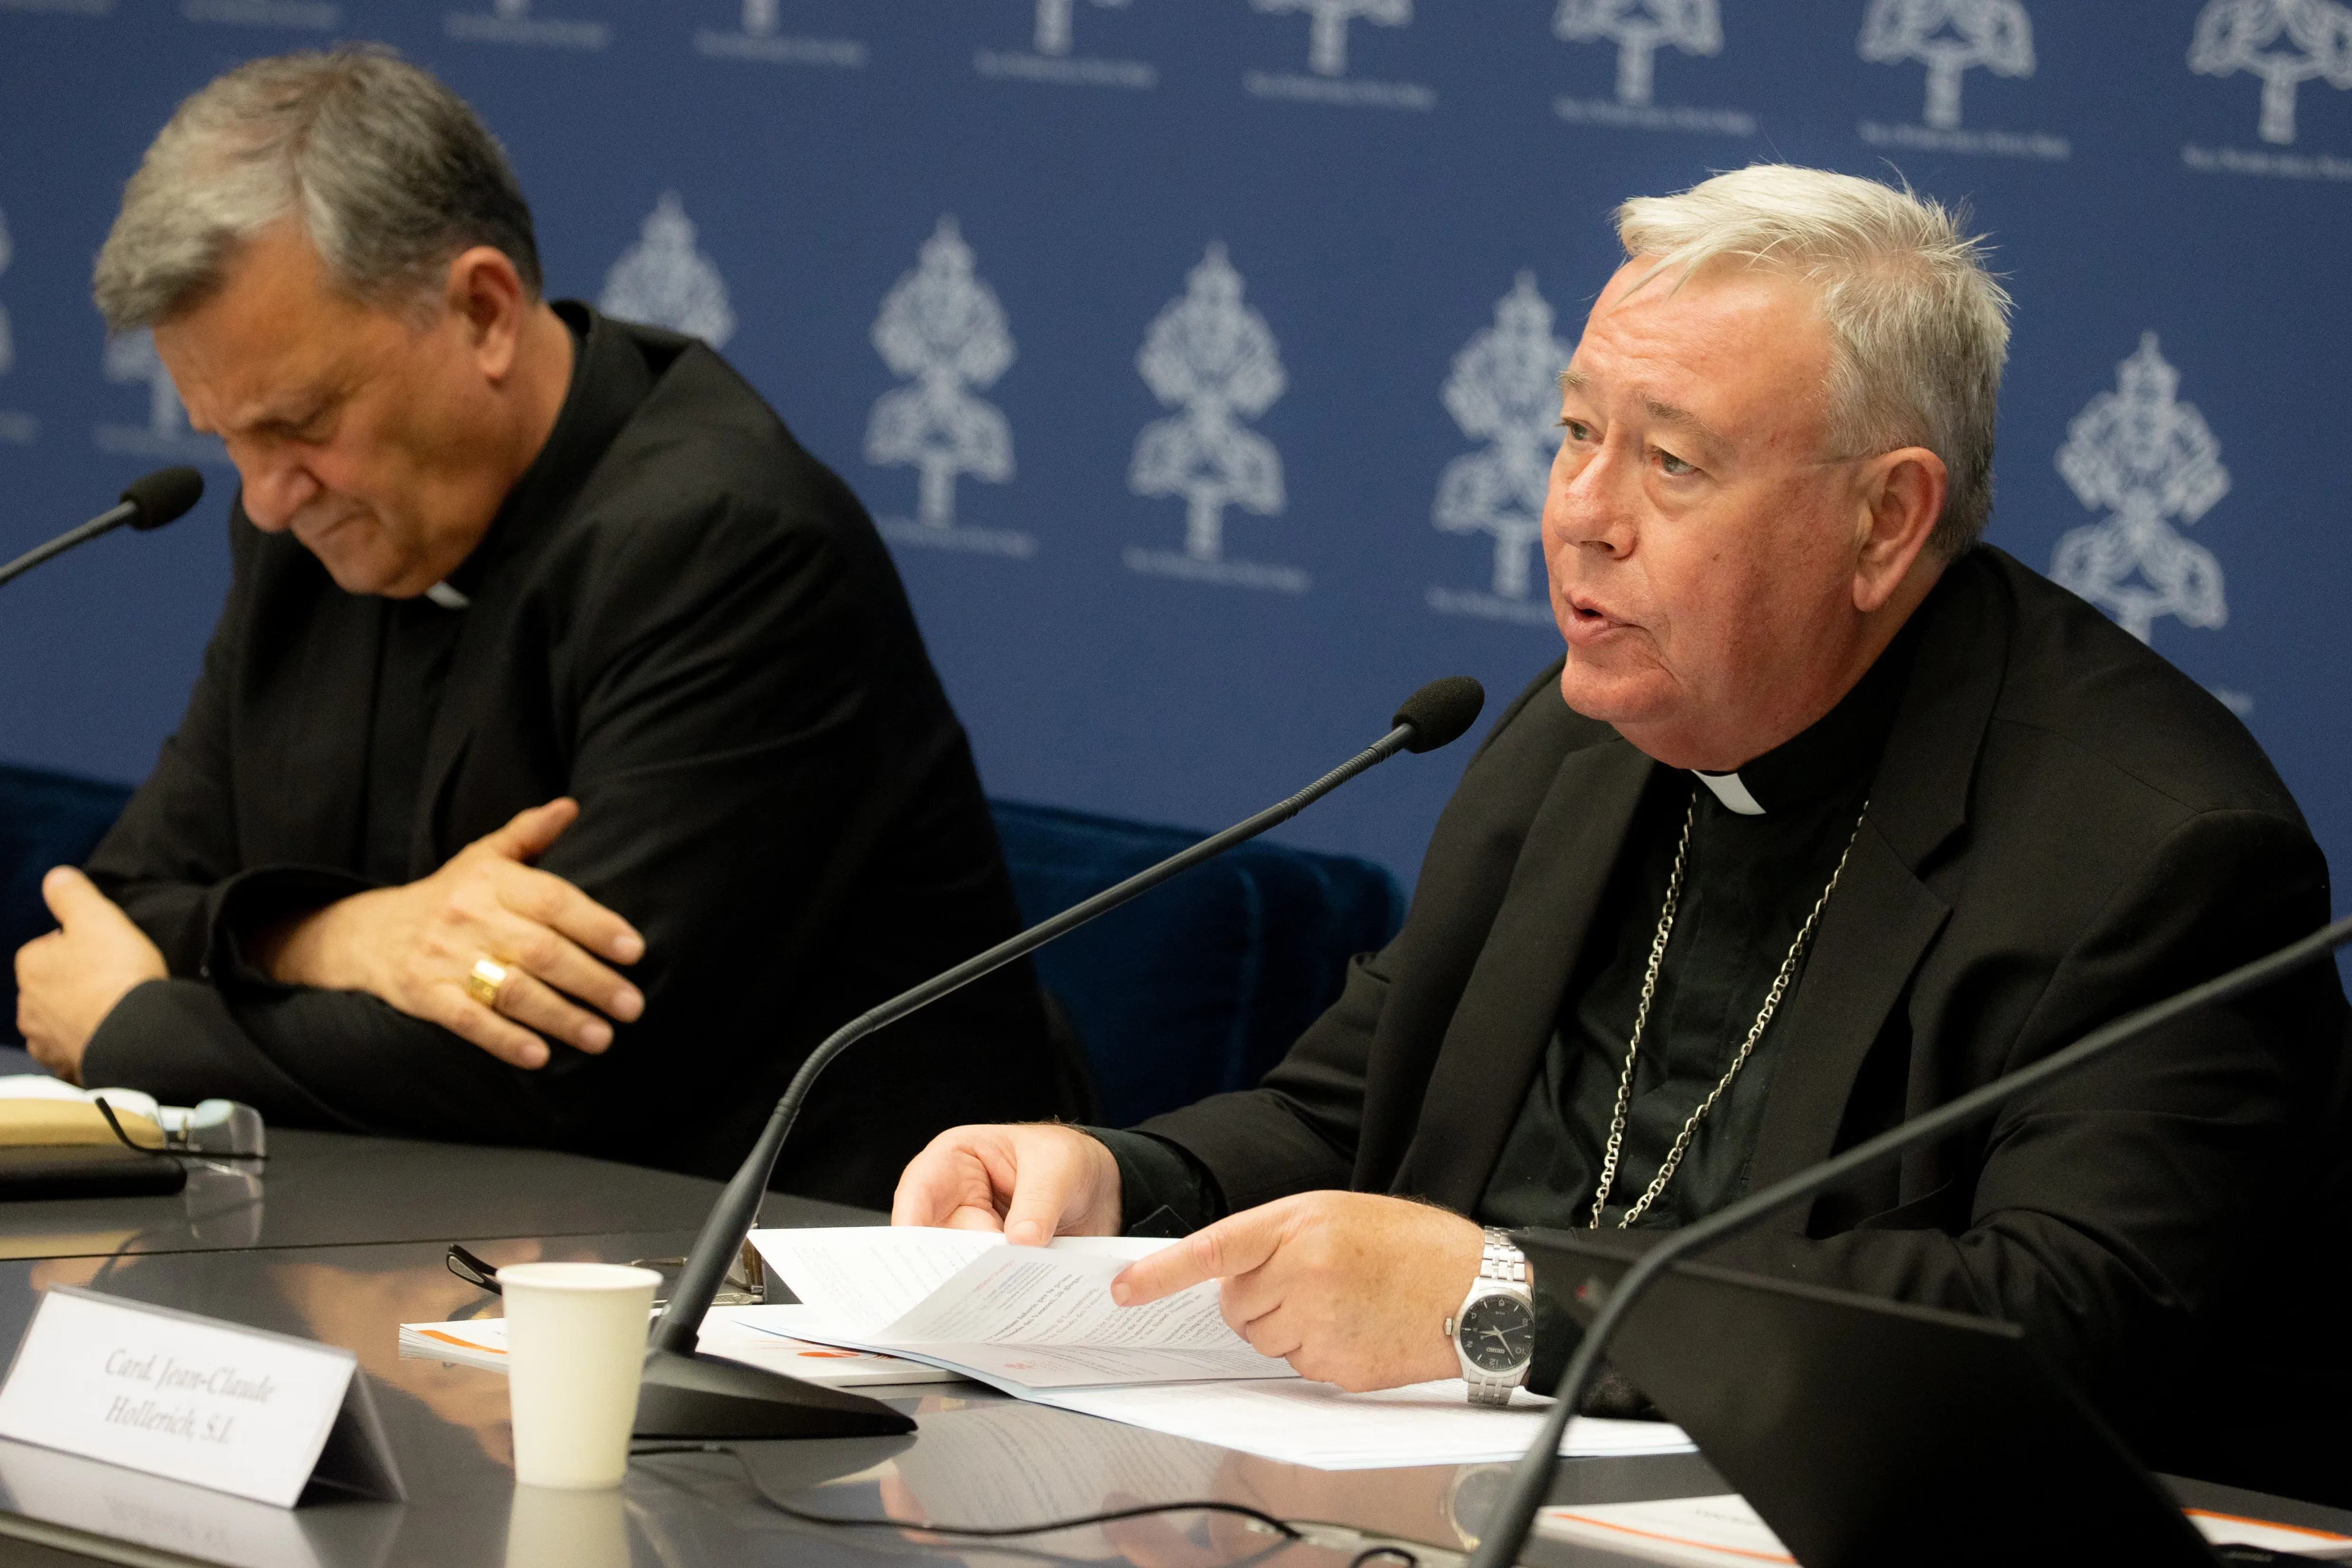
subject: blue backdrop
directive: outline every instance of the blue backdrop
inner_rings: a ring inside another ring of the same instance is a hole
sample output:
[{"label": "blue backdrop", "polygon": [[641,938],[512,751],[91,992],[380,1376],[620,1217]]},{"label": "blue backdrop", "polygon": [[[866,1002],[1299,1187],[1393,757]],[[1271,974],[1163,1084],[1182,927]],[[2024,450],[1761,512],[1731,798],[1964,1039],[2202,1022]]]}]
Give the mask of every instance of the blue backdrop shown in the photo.
[{"label": "blue backdrop", "polygon": [[[507,143],[536,210],[551,289],[709,336],[882,519],[992,794],[1178,823],[1216,825],[1287,792],[1379,732],[1396,698],[1436,673],[1475,673],[1500,702],[1557,652],[1530,536],[1550,443],[1549,381],[1615,257],[1608,209],[1760,158],[1906,176],[1927,194],[1971,202],[2018,299],[1991,540],[2094,596],[2246,717],[2341,865],[2352,847],[2341,608],[2348,553],[2338,479],[2352,394],[2352,59],[2321,0],[710,0],[635,5],[611,0],[0,0],[0,553],[96,511],[135,472],[193,453],[215,481],[196,518],[154,538],[111,538],[5,592],[0,758],[131,780],[176,719],[225,584],[229,469],[189,435],[142,340],[108,343],[86,297],[89,266],[139,153],[177,100],[238,59],[354,37],[384,40],[448,79]],[[1409,877],[1467,747],[1383,769],[1295,824],[1294,841],[1370,855]]]}]

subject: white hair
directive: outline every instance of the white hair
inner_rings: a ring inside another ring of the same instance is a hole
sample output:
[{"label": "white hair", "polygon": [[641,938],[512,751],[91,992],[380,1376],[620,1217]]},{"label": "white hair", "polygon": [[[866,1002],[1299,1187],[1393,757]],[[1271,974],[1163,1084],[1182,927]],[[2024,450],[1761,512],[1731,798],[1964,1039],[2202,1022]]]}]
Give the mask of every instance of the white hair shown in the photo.
[{"label": "white hair", "polygon": [[1915,445],[1935,452],[1949,470],[1949,490],[1928,545],[1948,560],[1969,549],[1981,535],[1990,511],[1997,395],[2008,343],[2011,297],[1986,267],[1986,239],[1962,234],[1965,213],[1868,179],[1790,165],[1759,164],[1720,174],[1674,196],[1628,199],[1615,212],[1618,232],[1628,257],[1654,261],[1636,287],[1663,272],[1678,270],[1677,285],[1703,264],[1720,258],[1790,271],[1812,286],[1832,345],[1825,424],[1831,456],[1858,457]]}]

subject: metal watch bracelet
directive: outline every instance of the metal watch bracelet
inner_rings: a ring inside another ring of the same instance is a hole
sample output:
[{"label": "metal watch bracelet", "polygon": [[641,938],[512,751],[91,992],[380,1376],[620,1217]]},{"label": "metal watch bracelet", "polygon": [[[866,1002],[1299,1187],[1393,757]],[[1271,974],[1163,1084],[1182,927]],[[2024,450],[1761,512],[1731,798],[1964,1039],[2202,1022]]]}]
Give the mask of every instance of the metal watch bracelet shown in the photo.
[{"label": "metal watch bracelet", "polygon": [[[1478,1274],[1456,1315],[1446,1320],[1445,1331],[1454,1345],[1472,1403],[1484,1405],[1507,1405],[1513,1390],[1525,1384],[1531,1363],[1532,1300],[1529,1270],[1524,1256],[1503,1230],[1488,1227],[1483,1231],[1484,1245]],[[1517,1339],[1527,1350],[1507,1366],[1486,1366],[1465,1341],[1468,1335],[1482,1332],[1491,1341],[1499,1332]],[[1487,1321],[1499,1314],[1505,1324],[1499,1331]],[[1500,1298],[1496,1304],[1481,1310],[1481,1303]]]}]

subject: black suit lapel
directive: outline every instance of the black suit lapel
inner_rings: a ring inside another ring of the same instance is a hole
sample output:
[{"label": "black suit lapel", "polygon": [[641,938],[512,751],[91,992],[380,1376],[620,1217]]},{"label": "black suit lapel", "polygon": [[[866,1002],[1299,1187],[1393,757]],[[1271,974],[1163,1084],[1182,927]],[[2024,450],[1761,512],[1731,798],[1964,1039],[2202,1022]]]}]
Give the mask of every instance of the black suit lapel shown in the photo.
[{"label": "black suit lapel", "polygon": [[[1866,818],[1790,1002],[1748,1181],[1753,1189],[1803,1169],[1832,1153],[1857,1075],[1950,911],[1921,878],[1921,870],[1945,842],[1966,827],[1969,787],[2003,677],[2010,617],[1989,562],[1963,556],[1917,613],[1928,618],[1892,732],[1873,784]],[[1807,1211],[1800,1205],[1778,1222],[1787,1230],[1802,1230]]]},{"label": "black suit lapel", "polygon": [[1465,1212],[1474,1208],[1526,1095],[1555,1024],[1565,986],[1588,938],[1592,917],[1655,763],[1620,739],[1573,752],[1563,762],[1528,833],[1509,886],[1446,1031],[1413,1136],[1392,1186]]},{"label": "black suit lapel", "polygon": [[[1822,921],[1787,1017],[1750,1169],[1749,1186],[1760,1187],[1830,1155],[1859,1070],[1924,953],[1949,914],[1948,907],[1913,875],[1874,826],[1866,821]],[[1801,1205],[1783,1216],[1787,1228],[1801,1228],[1806,1212]]]}]

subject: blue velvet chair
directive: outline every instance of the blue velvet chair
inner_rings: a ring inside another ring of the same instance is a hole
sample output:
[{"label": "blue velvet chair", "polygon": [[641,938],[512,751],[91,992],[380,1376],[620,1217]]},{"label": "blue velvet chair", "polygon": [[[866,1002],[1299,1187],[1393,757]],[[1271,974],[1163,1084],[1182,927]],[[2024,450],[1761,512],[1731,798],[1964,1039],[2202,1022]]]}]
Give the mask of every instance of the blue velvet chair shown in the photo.
[{"label": "blue velvet chair", "polygon": [[39,891],[40,878],[53,866],[82,864],[131,795],[128,786],[0,763],[0,1042],[17,1043],[13,955],[20,945],[55,928]]},{"label": "blue velvet chair", "polygon": [[[1253,1085],[1339,993],[1349,956],[1383,946],[1402,922],[1405,890],[1386,868],[1356,858],[1305,852],[1257,840],[1235,848],[1043,949],[1033,962],[1084,1048],[1102,1123],[1123,1126],[1210,1094]],[[1038,921],[1177,851],[1200,837],[1187,831],[1002,800],[992,806],[1024,921]]]}]

